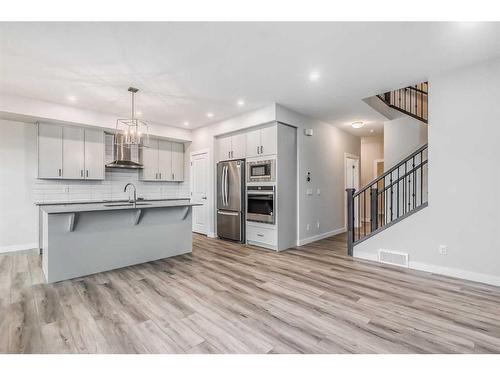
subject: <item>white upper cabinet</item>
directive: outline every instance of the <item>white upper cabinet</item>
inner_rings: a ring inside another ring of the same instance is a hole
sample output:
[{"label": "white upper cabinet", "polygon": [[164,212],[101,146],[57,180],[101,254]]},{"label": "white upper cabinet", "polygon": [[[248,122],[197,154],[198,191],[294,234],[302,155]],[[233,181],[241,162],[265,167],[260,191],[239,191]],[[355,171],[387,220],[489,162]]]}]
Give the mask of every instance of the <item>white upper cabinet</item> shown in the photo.
[{"label": "white upper cabinet", "polygon": [[277,154],[277,126],[271,126],[260,129],[261,135],[261,142],[260,155],[272,155]]},{"label": "white upper cabinet", "polygon": [[246,133],[246,156],[249,157],[257,156],[260,154],[261,138],[261,133],[260,129],[256,129],[258,130],[252,130]]},{"label": "white upper cabinet", "polygon": [[105,175],[104,160],[104,132],[101,130],[85,129],[84,135],[85,139],[84,143],[85,165],[85,178],[90,179],[99,180],[104,179]]},{"label": "white upper cabinet", "polygon": [[38,124],[38,178],[77,179],[104,179],[104,131],[96,129],[86,129],[79,127],[54,125],[53,124]]},{"label": "white upper cabinet", "polygon": [[217,159],[218,161],[225,160],[229,160],[231,157],[231,137],[223,137],[225,138],[221,138],[217,139],[217,153],[218,157]]},{"label": "white upper cabinet", "polygon": [[245,158],[246,152],[246,132],[238,134],[217,139],[217,161],[228,160]]},{"label": "white upper cabinet", "polygon": [[249,157],[269,155],[277,154],[277,126],[273,125],[273,126],[266,127],[250,131],[246,133],[246,156]]},{"label": "white upper cabinet", "polygon": [[240,159],[245,158],[246,154],[246,135],[245,133],[242,133],[234,135],[231,138],[231,152],[232,150],[231,157],[233,159]]},{"label": "white upper cabinet", "polygon": [[158,145],[159,143],[158,152],[158,170],[159,174],[158,179],[164,181],[173,181],[172,170],[172,143],[164,140],[159,140]]},{"label": "white upper cabinet", "polygon": [[182,143],[172,142],[156,139],[151,139],[149,143],[149,147],[143,149],[143,164],[144,168],[141,171],[141,180],[156,181],[173,181],[180,182],[184,180],[184,146]]},{"label": "white upper cabinet", "polygon": [[65,179],[84,179],[85,162],[84,155],[85,157],[84,136],[84,129],[76,127],[63,127],[63,170],[62,177]]},{"label": "white upper cabinet", "polygon": [[62,136],[62,126],[49,125],[40,123],[38,126],[38,178],[62,178],[62,163],[63,159],[62,155],[63,151]]},{"label": "white upper cabinet", "polygon": [[172,143],[172,171],[173,181],[184,181],[184,144],[180,143]]}]

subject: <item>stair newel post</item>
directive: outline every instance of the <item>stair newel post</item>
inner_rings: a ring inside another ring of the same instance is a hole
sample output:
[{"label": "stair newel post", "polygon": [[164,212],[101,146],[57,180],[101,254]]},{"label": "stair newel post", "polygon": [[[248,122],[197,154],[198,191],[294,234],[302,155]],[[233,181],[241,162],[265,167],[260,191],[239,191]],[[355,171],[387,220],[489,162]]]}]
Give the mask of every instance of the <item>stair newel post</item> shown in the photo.
[{"label": "stair newel post", "polygon": [[346,189],[347,195],[347,243],[348,255],[351,256],[353,255],[354,229],[354,197],[355,189],[353,188]]},{"label": "stair newel post", "polygon": [[378,189],[376,186],[371,188],[370,193],[370,214],[371,232],[374,232],[378,227]]}]

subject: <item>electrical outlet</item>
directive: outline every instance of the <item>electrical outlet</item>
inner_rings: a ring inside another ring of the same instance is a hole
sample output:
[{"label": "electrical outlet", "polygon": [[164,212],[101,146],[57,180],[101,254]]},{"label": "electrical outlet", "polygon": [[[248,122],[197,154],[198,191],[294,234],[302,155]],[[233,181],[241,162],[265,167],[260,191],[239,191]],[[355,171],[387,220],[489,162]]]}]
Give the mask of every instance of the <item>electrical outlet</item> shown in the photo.
[{"label": "electrical outlet", "polygon": [[441,255],[447,255],[447,245],[440,245],[439,248],[439,250],[438,250]]},{"label": "electrical outlet", "polygon": [[310,224],[307,224],[306,227],[306,231],[309,232],[310,230]]}]

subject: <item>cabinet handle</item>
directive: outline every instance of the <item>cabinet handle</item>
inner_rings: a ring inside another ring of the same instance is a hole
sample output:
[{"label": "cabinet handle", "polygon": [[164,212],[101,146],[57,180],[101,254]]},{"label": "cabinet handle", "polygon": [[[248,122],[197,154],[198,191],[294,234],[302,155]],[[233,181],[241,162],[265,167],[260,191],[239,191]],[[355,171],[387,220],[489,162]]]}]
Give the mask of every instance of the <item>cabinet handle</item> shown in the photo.
[{"label": "cabinet handle", "polygon": [[86,170],[86,175],[87,179],[89,176],[89,172],[90,171]]},{"label": "cabinet handle", "polygon": [[263,147],[261,144],[260,149],[261,153],[260,151],[261,155],[263,152]]},{"label": "cabinet handle", "polygon": [[159,179],[161,179],[161,173],[159,173]]},{"label": "cabinet handle", "polygon": [[62,174],[62,169],[58,169],[58,175],[61,176]]},{"label": "cabinet handle", "polygon": [[261,153],[259,151],[259,146],[257,146],[257,154]]},{"label": "cabinet handle", "polygon": [[173,172],[172,175],[172,180],[175,180],[175,176]]},{"label": "cabinet handle", "polygon": [[258,237],[264,237],[264,235],[262,234],[257,234]]}]

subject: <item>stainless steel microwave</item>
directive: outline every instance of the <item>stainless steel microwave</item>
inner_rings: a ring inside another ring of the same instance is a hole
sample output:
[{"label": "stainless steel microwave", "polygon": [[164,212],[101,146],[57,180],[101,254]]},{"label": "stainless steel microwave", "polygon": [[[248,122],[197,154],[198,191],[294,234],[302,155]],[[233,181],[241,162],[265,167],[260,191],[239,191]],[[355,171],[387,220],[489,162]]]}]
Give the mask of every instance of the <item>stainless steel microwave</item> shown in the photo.
[{"label": "stainless steel microwave", "polygon": [[251,161],[247,162],[247,182],[275,182],[276,178],[276,159],[268,159],[270,160],[265,160]]}]

